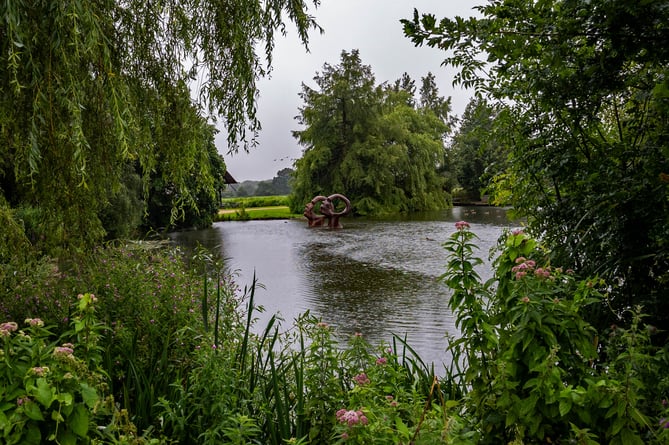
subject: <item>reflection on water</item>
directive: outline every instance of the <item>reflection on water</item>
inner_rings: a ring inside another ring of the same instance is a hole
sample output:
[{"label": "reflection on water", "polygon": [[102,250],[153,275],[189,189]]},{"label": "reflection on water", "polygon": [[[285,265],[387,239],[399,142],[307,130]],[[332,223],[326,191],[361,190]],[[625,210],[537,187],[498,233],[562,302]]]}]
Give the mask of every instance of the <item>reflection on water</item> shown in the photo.
[{"label": "reflection on water", "polygon": [[[280,313],[288,323],[307,310],[324,321],[337,327],[343,335],[359,332],[372,343],[391,342],[393,334],[404,337],[425,361],[434,361],[437,366],[446,360],[446,333],[457,335],[453,316],[446,307],[449,291],[438,279],[445,269],[446,253],[441,245],[454,230],[453,222],[466,219],[480,239],[479,257],[485,259],[504,227],[510,226],[503,209],[488,208],[457,207],[446,211],[426,213],[391,219],[343,219],[344,229],[308,228],[305,220],[226,222],[217,223],[210,229],[172,234],[173,240],[185,246],[191,246],[198,242],[207,247],[218,249],[230,269],[239,271],[240,286],[251,283],[254,272],[264,289],[256,289],[256,303],[265,307],[258,325],[261,329],[272,314]],[[485,268],[479,272],[485,276],[490,274]]]}]

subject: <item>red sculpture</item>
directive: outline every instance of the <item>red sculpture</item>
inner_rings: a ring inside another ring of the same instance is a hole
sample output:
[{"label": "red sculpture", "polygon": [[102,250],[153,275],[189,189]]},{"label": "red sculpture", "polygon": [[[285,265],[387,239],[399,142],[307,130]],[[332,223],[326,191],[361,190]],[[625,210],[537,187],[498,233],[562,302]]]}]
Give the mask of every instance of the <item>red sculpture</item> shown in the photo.
[{"label": "red sculpture", "polygon": [[[330,228],[344,228],[339,221],[340,216],[345,216],[351,212],[351,208],[350,201],[344,196],[340,194],[334,194],[327,197],[319,195],[315,197],[305,206],[304,215],[307,218],[309,227],[322,227],[327,218],[327,226]],[[339,200],[344,201],[345,207],[341,212],[336,212],[334,201]],[[318,210],[320,214],[315,213],[316,209],[315,209],[317,202],[321,203]]]}]

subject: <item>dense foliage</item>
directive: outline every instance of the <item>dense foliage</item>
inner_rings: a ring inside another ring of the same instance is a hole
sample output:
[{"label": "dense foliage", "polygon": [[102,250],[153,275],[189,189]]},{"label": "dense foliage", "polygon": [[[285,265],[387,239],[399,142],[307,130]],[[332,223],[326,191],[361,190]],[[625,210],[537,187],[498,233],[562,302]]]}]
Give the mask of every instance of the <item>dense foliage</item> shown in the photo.
[{"label": "dense foliage", "polygon": [[[458,128],[448,144],[448,151],[449,165],[458,185],[462,190],[460,198],[466,202],[475,201],[481,201],[482,195],[494,192],[492,185],[493,179],[501,173],[506,172],[507,162],[507,154],[503,145],[498,142],[496,135],[497,127],[502,111],[499,107],[492,106],[482,99],[473,98],[469,103],[460,119]],[[494,195],[493,201],[501,197]]]},{"label": "dense foliage", "polygon": [[370,66],[363,65],[358,50],[342,51],[340,64],[334,66],[327,63],[315,78],[318,90],[303,84],[301,96],[304,102],[297,120],[306,128],[293,133],[304,148],[302,157],[296,161],[291,210],[298,213],[314,196],[340,193],[350,198],[355,214],[383,214],[444,208],[448,203],[443,180],[437,170],[444,161],[444,137],[450,129],[444,119],[450,107],[450,102],[438,97],[435,84],[427,82],[423,94],[425,106],[419,107],[414,106],[413,82],[406,76],[393,86],[377,85]]},{"label": "dense foliage", "polygon": [[427,44],[449,52],[446,62],[460,69],[455,82],[476,88],[477,93],[499,101],[508,110],[501,117],[505,131],[496,135],[510,153],[510,167],[503,177],[511,204],[520,216],[527,216],[530,229],[551,245],[553,259],[560,264],[607,277],[612,288],[609,303],[617,310],[612,313],[600,306],[589,309],[599,328],[618,322],[627,309],[641,303],[659,328],[669,332],[669,243],[669,144],[669,86],[668,67],[669,11],[665,1],[510,1],[496,0],[478,8],[481,17],[437,20],[433,15],[415,13],[413,20],[404,20],[405,33],[417,44]]},{"label": "dense foliage", "polygon": [[[207,158],[212,137],[211,121],[219,119],[232,152],[253,143],[258,126],[255,107],[258,77],[267,73],[277,29],[282,31],[287,20],[295,24],[301,41],[306,44],[309,29],[317,26],[303,1],[271,1],[249,0],[230,2],[199,0],[142,1],[74,1],[62,2],[6,2],[0,5],[0,191],[2,208],[19,209],[39,213],[41,241],[50,252],[92,245],[106,234],[100,217],[124,191],[123,172],[130,166],[143,180],[146,191],[152,179],[172,188],[170,202],[176,209],[195,205],[203,188],[213,194],[213,180]],[[192,182],[192,174],[200,175],[197,188]]]},{"label": "dense foliage", "polygon": [[[669,440],[669,382],[666,372],[669,350],[651,344],[658,331],[648,328],[643,314],[632,308],[632,325],[598,332],[583,316],[583,310],[602,301],[607,284],[600,279],[579,278],[576,272],[547,264],[551,253],[520,230],[500,239],[493,279],[483,284],[475,271],[481,261],[474,256],[476,235],[462,221],[444,244],[449,256],[443,280],[454,290],[449,304],[461,334],[450,342],[451,366],[438,376],[399,339],[371,347],[359,334],[343,342],[329,325],[306,314],[286,328],[279,328],[279,319],[273,316],[263,328],[255,326],[254,283],[242,291],[213,254],[197,250],[187,266],[181,253],[149,242],[100,249],[77,275],[63,275],[47,263],[16,271],[13,297],[2,300],[0,375],[5,383],[0,392],[0,437],[4,443],[121,444],[232,443],[294,444],[321,443],[372,444],[500,443],[663,444]],[[76,294],[84,287],[96,293]]]},{"label": "dense foliage", "polygon": [[[347,443],[434,443],[447,419],[427,401],[443,402],[445,394],[436,382],[433,371],[399,341],[391,345],[369,345],[359,334],[348,341],[339,339],[331,327],[305,313],[294,325],[279,329],[279,320],[272,317],[266,326],[255,327],[254,283],[240,290],[219,259],[208,252],[197,250],[186,264],[183,252],[153,243],[134,243],[97,250],[76,275],[62,274],[50,263],[34,264],[28,269],[15,269],[12,297],[0,300],[1,375],[5,384],[0,390],[0,442],[9,444],[84,443],[127,444],[226,443],[237,444],[334,443],[348,437]],[[86,287],[92,293],[76,294]]]},{"label": "dense foliage", "polygon": [[669,346],[656,347],[651,340],[659,334],[639,307],[628,308],[627,314],[632,321],[629,327],[615,326],[599,331],[584,317],[589,307],[603,304],[609,284],[597,277],[579,277],[577,271],[562,268],[550,261],[550,251],[519,229],[500,238],[499,249],[494,262],[495,274],[492,280],[483,283],[475,268],[483,261],[475,256],[476,238],[467,222],[459,222],[445,245],[450,254],[444,279],[454,292],[448,303],[462,336],[453,339],[449,348],[454,356],[450,377],[466,394],[453,413],[452,443],[504,444],[553,443],[604,444],[665,444],[669,439],[669,377],[666,372],[669,361]]}]

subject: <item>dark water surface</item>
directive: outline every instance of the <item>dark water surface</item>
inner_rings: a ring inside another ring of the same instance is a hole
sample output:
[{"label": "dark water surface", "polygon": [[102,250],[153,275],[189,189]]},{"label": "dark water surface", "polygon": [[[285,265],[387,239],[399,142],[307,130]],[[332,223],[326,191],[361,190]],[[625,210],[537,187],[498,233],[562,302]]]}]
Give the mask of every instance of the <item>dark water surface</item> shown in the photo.
[{"label": "dark water surface", "polygon": [[[308,228],[305,220],[286,220],[227,222],[216,223],[211,229],[171,234],[174,241],[189,248],[198,242],[207,247],[218,250],[230,269],[239,273],[237,280],[240,286],[250,285],[254,272],[264,287],[256,290],[256,303],[265,307],[266,312],[259,315],[258,331],[262,329],[272,314],[279,313],[285,319],[284,326],[289,327],[298,315],[307,311],[337,328],[345,336],[360,332],[370,343],[391,342],[393,333],[407,338],[408,342],[426,362],[435,362],[437,369],[446,360],[447,333],[457,335],[453,316],[447,308],[449,290],[437,279],[444,271],[446,252],[441,245],[455,229],[454,222],[466,219],[480,239],[480,257],[487,261],[489,251],[505,227],[512,227],[503,209],[483,207],[457,207],[444,211],[413,215],[404,218],[379,220],[342,218],[344,229]],[[488,269],[481,269],[480,274],[489,276]]]}]

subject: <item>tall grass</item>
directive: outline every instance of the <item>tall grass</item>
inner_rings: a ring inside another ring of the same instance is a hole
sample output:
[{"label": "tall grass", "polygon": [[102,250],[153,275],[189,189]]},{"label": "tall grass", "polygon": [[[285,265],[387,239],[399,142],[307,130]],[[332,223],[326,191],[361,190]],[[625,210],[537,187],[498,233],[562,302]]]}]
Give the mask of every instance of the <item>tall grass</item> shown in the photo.
[{"label": "tall grass", "polygon": [[[91,292],[97,296],[96,315],[103,325],[100,336],[101,359],[97,363],[114,400],[124,429],[135,432],[135,442],[216,444],[221,443],[260,443],[267,444],[334,443],[346,433],[335,415],[339,409],[365,407],[377,429],[390,437],[397,427],[384,423],[384,418],[395,419],[415,432],[422,412],[440,398],[434,396],[434,370],[427,366],[406,343],[396,340],[391,349],[402,353],[387,353],[388,346],[371,346],[358,336],[351,339],[351,345],[340,344],[333,329],[307,312],[288,327],[275,315],[263,327],[256,326],[259,308],[255,304],[256,278],[242,290],[219,258],[200,248],[189,260],[178,250],[150,243],[129,243],[96,250],[73,273],[46,268],[13,290],[12,299],[3,299],[7,313],[22,319],[39,316],[54,326],[54,336],[61,333],[59,326],[66,325],[78,292]],[[372,380],[368,386],[361,386],[355,378],[365,372]],[[395,409],[385,397],[392,394],[393,399],[402,401],[403,410]],[[421,426],[421,437],[434,426]],[[385,365],[376,364],[382,356]]]}]

